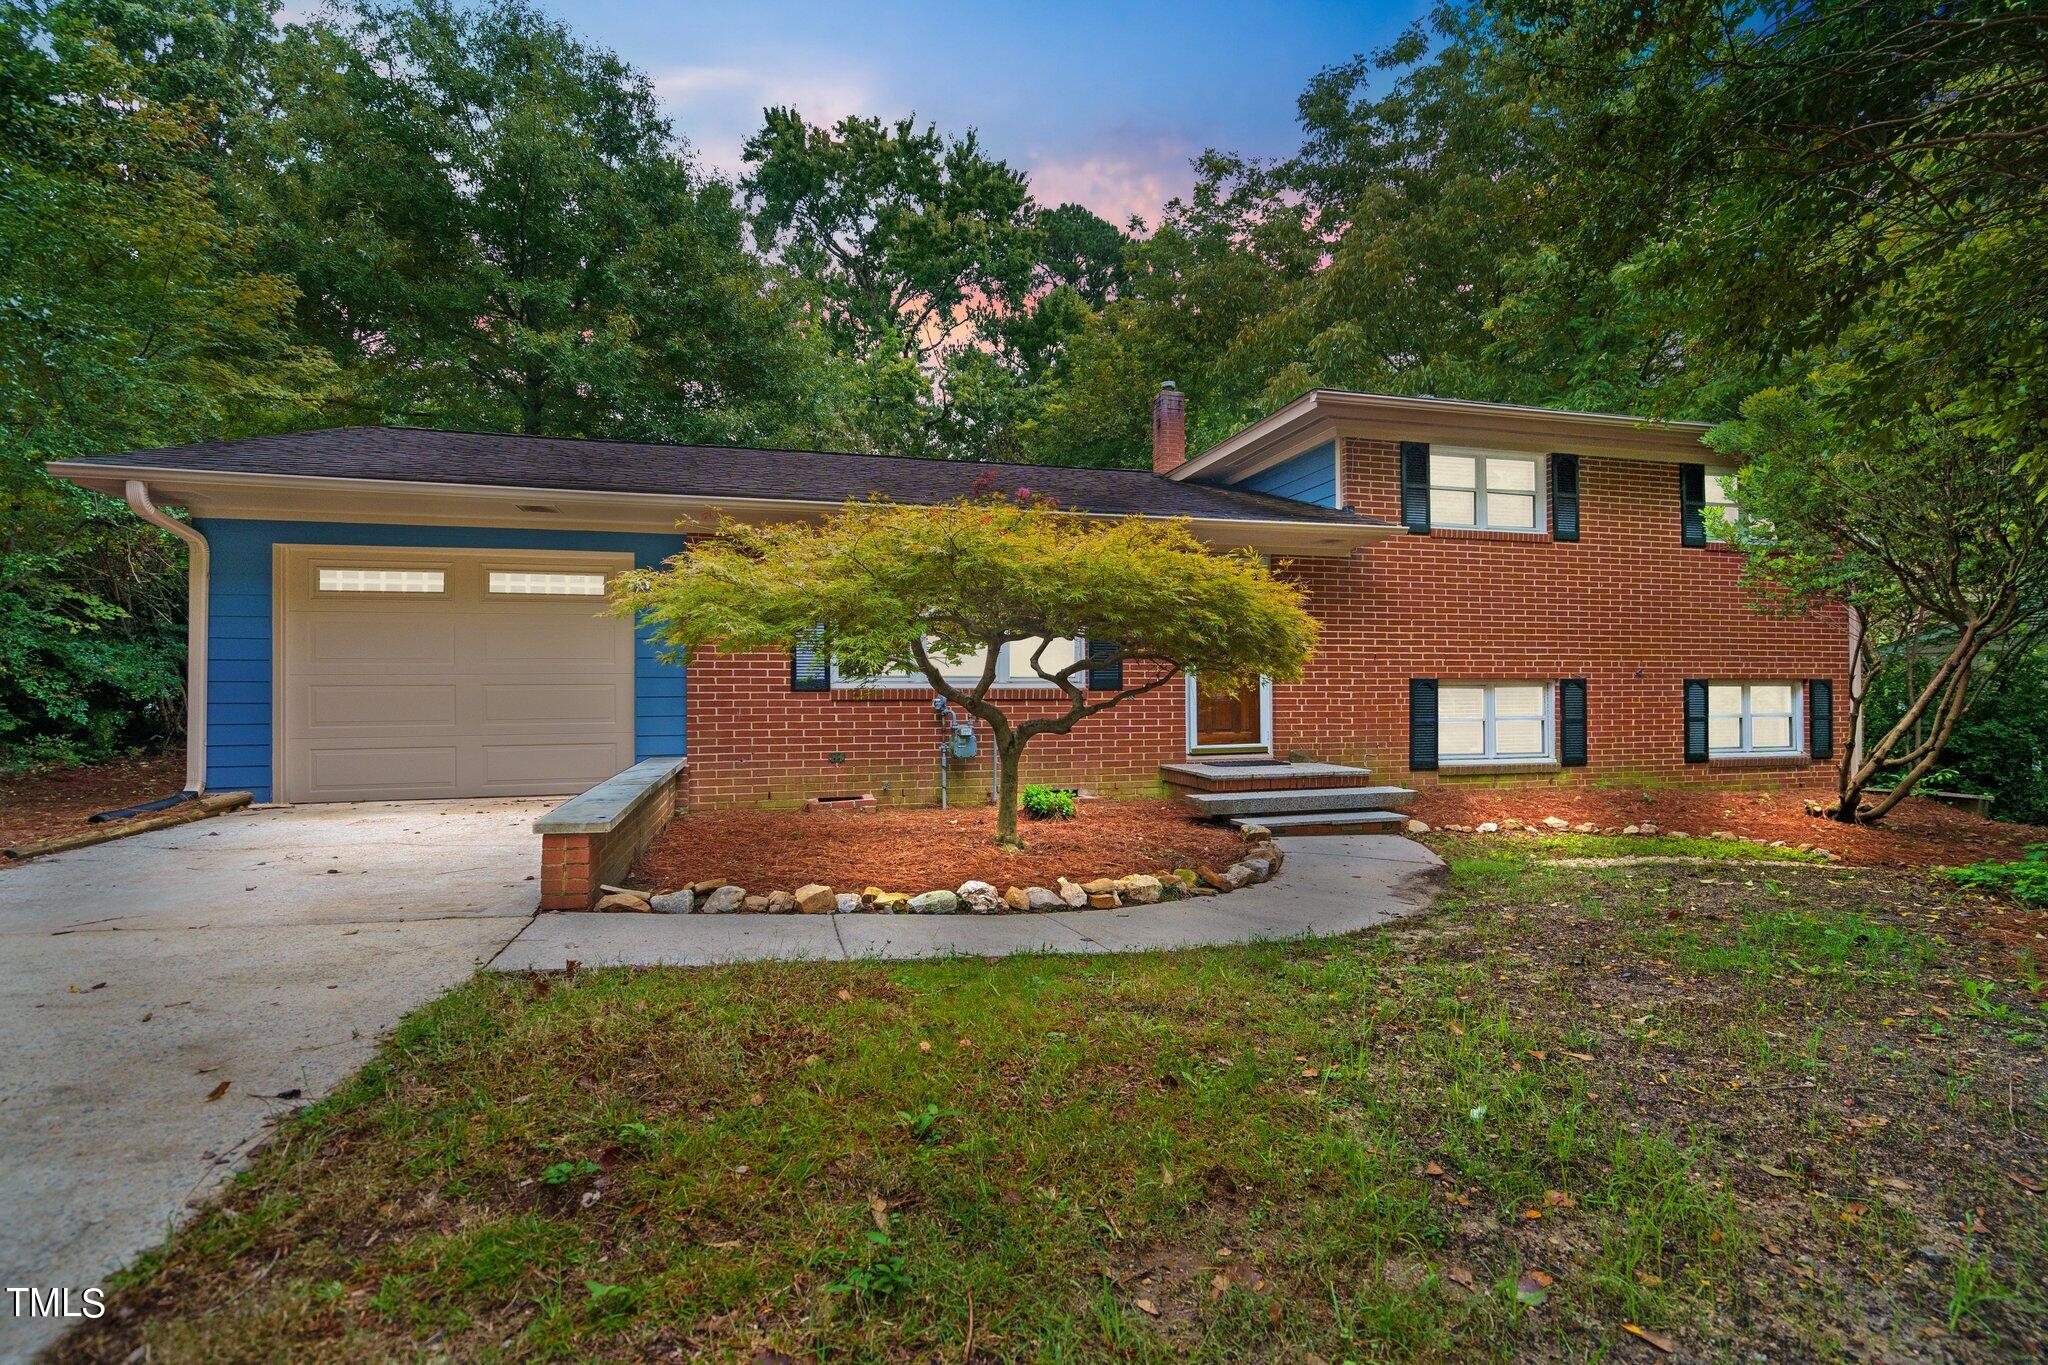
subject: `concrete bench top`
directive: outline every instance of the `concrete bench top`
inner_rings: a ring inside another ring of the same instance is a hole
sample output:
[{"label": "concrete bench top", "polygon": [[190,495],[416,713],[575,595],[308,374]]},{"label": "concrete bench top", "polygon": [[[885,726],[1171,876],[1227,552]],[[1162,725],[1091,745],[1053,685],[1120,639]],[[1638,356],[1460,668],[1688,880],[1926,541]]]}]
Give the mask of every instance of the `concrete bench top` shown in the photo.
[{"label": "concrete bench top", "polygon": [[687,763],[683,756],[659,756],[646,759],[561,804],[534,822],[534,831],[544,834],[607,834],[625,820],[643,800],[675,777]]}]

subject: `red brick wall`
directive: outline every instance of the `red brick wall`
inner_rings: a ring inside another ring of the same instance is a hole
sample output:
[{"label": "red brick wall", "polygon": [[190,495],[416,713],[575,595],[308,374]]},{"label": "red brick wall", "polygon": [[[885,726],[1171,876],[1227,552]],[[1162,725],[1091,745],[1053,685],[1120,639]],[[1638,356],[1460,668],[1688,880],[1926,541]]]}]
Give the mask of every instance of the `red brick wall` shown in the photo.
[{"label": "red brick wall", "polygon": [[[1451,531],[1396,536],[1341,560],[1300,558],[1281,567],[1305,588],[1322,628],[1321,644],[1303,682],[1274,688],[1275,753],[1364,763],[1392,781],[1499,780],[1407,771],[1407,681],[1414,676],[1473,681],[1588,680],[1589,764],[1536,780],[1629,779],[1822,785],[1826,774],[1806,763],[1684,764],[1681,685],[1684,678],[1834,679],[1837,697],[1846,697],[1846,622],[1839,610],[1793,620],[1757,614],[1739,582],[1740,559],[1726,548],[1686,549],[1680,544],[1677,473],[1669,464],[1586,456],[1581,461],[1581,540]],[[939,726],[921,689],[792,693],[785,655],[706,657],[688,677],[688,799],[692,804],[794,803],[811,796],[872,792],[885,801],[922,803],[936,800]],[[1040,737],[1027,750],[1025,778],[1120,794],[1157,788],[1157,765],[1186,757],[1184,685],[1178,680],[1082,723],[1072,735]],[[1398,522],[1398,461],[1393,441],[1342,441],[1340,482],[1347,505]],[[955,798],[981,800],[990,785],[990,741],[981,731],[981,757],[953,767]],[[1041,713],[1056,703],[1009,691],[1020,715]]]}]

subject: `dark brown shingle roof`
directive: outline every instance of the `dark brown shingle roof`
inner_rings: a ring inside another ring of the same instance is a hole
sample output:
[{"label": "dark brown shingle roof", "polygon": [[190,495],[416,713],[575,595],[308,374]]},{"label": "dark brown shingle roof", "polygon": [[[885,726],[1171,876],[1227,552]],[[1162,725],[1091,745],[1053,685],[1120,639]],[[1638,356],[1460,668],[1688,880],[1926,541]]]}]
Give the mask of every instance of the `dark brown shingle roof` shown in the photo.
[{"label": "dark brown shingle roof", "polygon": [[1277,520],[1365,525],[1383,524],[1350,512],[1249,492],[1174,481],[1145,470],[1099,469],[727,447],[621,442],[393,427],[356,427],[328,429],[84,458],[66,463],[205,472],[354,479],[699,497],[842,501],[878,495],[904,503],[935,503],[981,493],[1029,489],[1076,510],[1115,514],[1138,513],[1224,520]]}]

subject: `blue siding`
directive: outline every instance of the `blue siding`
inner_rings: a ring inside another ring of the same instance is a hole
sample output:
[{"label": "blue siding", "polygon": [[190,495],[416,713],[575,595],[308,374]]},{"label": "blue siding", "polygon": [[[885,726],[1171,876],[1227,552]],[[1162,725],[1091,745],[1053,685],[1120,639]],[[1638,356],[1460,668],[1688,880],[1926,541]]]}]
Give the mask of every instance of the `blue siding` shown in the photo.
[{"label": "blue siding", "polygon": [[[631,553],[637,567],[653,567],[684,548],[681,535],[539,530],[493,527],[443,527],[207,518],[195,522],[211,546],[207,784],[211,790],[251,790],[259,801],[271,799],[273,785],[272,686],[272,546],[296,544]],[[643,628],[636,644],[635,717],[636,758],[685,754],[685,670],[660,662],[652,636]]]},{"label": "blue siding", "polygon": [[1233,486],[1248,490],[1331,508],[1339,506],[1337,480],[1337,461],[1334,441],[1326,443],[1248,477]]}]

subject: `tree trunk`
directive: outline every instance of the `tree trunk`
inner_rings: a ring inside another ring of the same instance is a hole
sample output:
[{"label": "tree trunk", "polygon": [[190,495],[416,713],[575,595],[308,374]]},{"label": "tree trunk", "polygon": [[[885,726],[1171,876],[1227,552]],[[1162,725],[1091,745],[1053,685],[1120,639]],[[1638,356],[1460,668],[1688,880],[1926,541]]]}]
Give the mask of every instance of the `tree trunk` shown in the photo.
[{"label": "tree trunk", "polygon": [[999,847],[1019,851],[1025,846],[1017,833],[1021,786],[1021,755],[1025,742],[1019,738],[998,741],[997,750],[999,769],[996,796],[996,842]]}]

